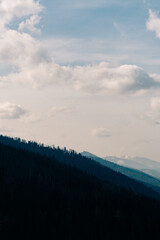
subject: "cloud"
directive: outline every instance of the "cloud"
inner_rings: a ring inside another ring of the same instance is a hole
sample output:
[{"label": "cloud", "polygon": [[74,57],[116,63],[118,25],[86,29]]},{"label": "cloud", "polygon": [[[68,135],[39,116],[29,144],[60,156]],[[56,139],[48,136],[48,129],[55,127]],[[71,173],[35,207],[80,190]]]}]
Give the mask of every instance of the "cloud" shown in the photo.
[{"label": "cloud", "polygon": [[30,84],[33,88],[37,88],[39,89],[43,88],[47,86],[57,84],[55,85],[60,85],[64,84],[67,85],[67,83],[71,84],[72,75],[71,74],[70,68],[64,66],[60,66],[54,63],[50,62],[51,63],[43,62],[42,63],[38,63],[34,65],[24,66],[19,72],[10,74],[10,75],[4,77],[0,77],[2,82],[8,81],[25,83]]},{"label": "cloud", "polygon": [[[94,94],[133,94],[152,89],[160,86],[160,83],[150,76],[141,68],[135,65],[125,65],[114,67],[105,62],[93,65],[75,66],[62,66],[54,62],[48,51],[44,48],[42,43],[35,39],[31,34],[19,31],[26,29],[32,32],[38,31],[34,25],[40,21],[40,17],[37,15],[43,8],[37,1],[29,0],[24,1],[20,0],[11,1],[7,0],[2,0],[0,4],[0,12],[3,12],[4,20],[4,30],[1,34],[0,43],[0,63],[13,66],[15,70],[7,75],[0,76],[0,86],[7,82],[18,82],[30,84],[35,88],[42,88],[47,86],[56,84],[61,85],[68,85],[77,90],[82,90]],[[29,17],[30,18],[20,23],[18,30],[9,29],[7,24],[16,17],[16,18]]]},{"label": "cloud", "polygon": [[155,12],[153,12],[150,8],[149,10],[149,18],[147,22],[146,21],[146,26],[148,30],[153,31],[156,33],[157,38],[160,38],[160,19]]},{"label": "cloud", "polygon": [[37,15],[32,15],[30,18],[25,21],[21,22],[19,25],[19,26],[18,30],[20,31],[27,30],[34,33],[40,34],[41,32],[42,31],[34,26],[38,24],[39,24],[41,17]]},{"label": "cloud", "polygon": [[26,114],[27,111],[24,109],[19,105],[14,104],[9,102],[5,102],[5,103],[0,104],[0,118],[5,119],[18,119],[25,114]]},{"label": "cloud", "polygon": [[61,66],[52,62],[40,61],[36,63],[37,57],[44,58],[43,52],[37,51],[38,55],[34,54],[29,56],[26,60],[26,63],[28,60],[35,63],[26,65],[19,63],[20,71],[1,78],[1,81],[17,81],[22,82],[29,83],[35,88],[42,88],[49,85],[57,84],[61,85],[63,84],[67,85],[68,84],[72,87],[77,90],[82,90],[92,94],[104,94],[108,95],[129,94],[133,94],[159,87],[160,87],[160,83],[156,81],[151,77],[141,68],[137,66],[133,65],[124,65],[114,68],[110,67],[107,63],[101,63],[97,65],[78,66],[72,67],[65,66]]},{"label": "cloud", "polygon": [[8,30],[3,33],[3,34],[0,39],[0,62],[6,62],[13,65],[18,66],[22,71],[24,68],[28,68],[32,65],[36,65],[35,66],[41,63],[42,62],[47,62],[50,60],[48,54],[38,41],[36,41],[33,37],[26,33],[19,33],[18,31],[14,30]]},{"label": "cloud", "polygon": [[103,128],[96,128],[91,130],[91,134],[96,137],[103,138],[107,138],[111,136],[110,130],[109,132],[107,129]]},{"label": "cloud", "polygon": [[74,84],[76,89],[83,89],[86,91],[93,93],[116,94],[120,94],[135,93],[139,91],[146,90],[153,88],[159,85],[158,84],[158,83],[153,80],[143,69],[135,65],[124,65],[114,68],[110,67],[107,63],[104,62],[94,66],[76,67],[74,70]]},{"label": "cloud", "polygon": [[[43,8],[38,1],[30,0],[1,0],[0,5],[0,12],[1,16],[0,27],[0,63],[14,66],[18,73],[25,71],[25,69],[30,69],[30,66],[34,66],[42,62],[47,62],[49,57],[48,53],[43,48],[39,42],[29,34],[22,32],[18,32],[21,30],[28,30],[32,32],[37,32],[41,31],[34,26],[40,21],[40,17],[37,14],[41,12]],[[24,21],[19,23],[19,29],[11,29],[10,24],[16,19],[20,22],[22,17]],[[3,78],[1,78],[2,83]],[[29,19],[26,18],[29,17]],[[6,80],[8,79],[3,79]]]},{"label": "cloud", "polygon": [[0,41],[0,61],[15,65],[18,69],[16,73],[12,73],[7,76],[1,76],[1,82],[9,81],[30,83],[34,88],[41,88],[53,84],[69,84],[77,90],[83,90],[90,93],[107,94],[118,94],[137,93],[138,91],[147,90],[155,87],[159,87],[159,83],[151,77],[141,68],[135,65],[124,65],[117,67],[111,67],[108,63],[104,62],[94,65],[76,66],[72,67],[59,65],[54,62],[44,47],[37,41],[33,37],[26,33],[20,33],[14,30],[8,30]]},{"label": "cloud", "polygon": [[6,25],[10,24],[14,18],[18,18],[19,19],[23,17],[26,17],[30,15],[34,15],[40,13],[43,9],[44,8],[40,5],[39,1],[29,0],[1,0],[0,3],[0,11],[1,19],[0,23],[1,27],[1,30],[6,27]]}]

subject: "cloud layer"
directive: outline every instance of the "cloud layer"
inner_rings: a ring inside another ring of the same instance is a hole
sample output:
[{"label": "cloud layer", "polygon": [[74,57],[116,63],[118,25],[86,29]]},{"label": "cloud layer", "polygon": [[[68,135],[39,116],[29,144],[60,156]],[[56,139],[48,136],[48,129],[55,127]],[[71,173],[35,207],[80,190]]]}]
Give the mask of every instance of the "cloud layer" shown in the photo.
[{"label": "cloud layer", "polygon": [[18,119],[25,114],[26,114],[27,111],[24,109],[19,105],[8,102],[6,102],[1,104],[0,105],[0,118],[5,119]]},{"label": "cloud layer", "polygon": [[[0,43],[0,63],[3,63],[14,66],[15,71],[5,76],[0,76],[0,82],[18,82],[29,83],[35,88],[42,88],[52,84],[69,85],[75,89],[97,94],[133,94],[145,91],[159,86],[159,83],[141,68],[135,65],[124,65],[116,67],[112,67],[108,63],[104,62],[95,65],[77,66],[72,67],[59,65],[55,63],[49,53],[43,46],[41,42],[37,40],[30,34],[24,31],[28,31],[36,33],[41,31],[34,26],[41,20],[39,14],[43,8],[38,1],[30,0],[15,0],[14,2],[10,0],[2,0],[0,4],[0,12],[2,16],[3,31],[1,32]],[[16,18],[19,19],[20,22],[17,30],[9,28],[9,23]],[[150,22],[152,22],[155,16],[150,9]],[[21,21],[23,16],[26,20]]]}]

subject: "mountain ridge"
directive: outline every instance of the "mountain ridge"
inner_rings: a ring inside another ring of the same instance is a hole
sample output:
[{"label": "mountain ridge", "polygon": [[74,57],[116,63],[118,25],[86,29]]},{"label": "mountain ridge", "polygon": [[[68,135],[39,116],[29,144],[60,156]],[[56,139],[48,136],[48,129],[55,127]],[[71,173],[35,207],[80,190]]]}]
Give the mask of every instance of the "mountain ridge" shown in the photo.
[{"label": "mountain ridge", "polygon": [[13,147],[17,149],[23,149],[28,151],[32,151],[33,153],[37,153],[50,158],[55,158],[59,162],[78,169],[90,175],[92,175],[96,177],[102,181],[103,182],[107,182],[115,185],[122,188],[129,189],[139,194],[143,194],[147,196],[152,196],[159,199],[160,198],[160,194],[156,191],[147,186],[140,182],[123,174],[124,173],[117,172],[110,168],[105,166],[105,167],[98,163],[88,158],[84,157],[80,154],[77,154],[74,150],[70,150],[68,151],[65,149],[61,150],[58,146],[57,148],[48,146],[49,147],[47,147],[42,144],[38,144],[35,142],[28,141],[28,142],[24,141],[19,138],[15,138],[15,139],[1,135],[0,136],[0,143]]},{"label": "mountain ridge", "polygon": [[120,165],[125,167],[129,167],[132,168],[137,169],[152,176],[160,179],[160,162],[154,161],[150,159],[141,157],[133,157],[123,158],[111,156],[108,156],[104,158],[104,159]]},{"label": "mountain ridge", "polygon": [[151,186],[154,190],[160,192],[160,180],[158,178],[152,177],[152,176],[141,171],[136,169],[123,166],[117,164],[113,162],[108,161],[93,154],[89,152],[85,151],[84,150],[81,154],[84,156],[88,157],[98,162],[103,165],[112,169],[125,175],[134,179],[147,185],[147,186]]},{"label": "mountain ridge", "polygon": [[[5,240],[11,239],[24,240],[32,239],[47,240],[58,240],[62,239],[69,240],[102,240],[106,239],[113,240],[123,239],[126,240],[131,239],[135,240],[146,239],[159,239],[160,205],[160,195],[143,185],[109,169],[72,151],[56,149],[45,148],[33,142],[21,144],[19,139],[16,140],[0,137],[0,231],[0,239]],[[103,175],[101,179],[96,176],[96,171]],[[77,163],[82,163],[81,168]],[[50,151],[55,153],[53,157]],[[127,185],[128,183],[128,189],[123,187]],[[7,144],[2,143],[3,139]],[[115,185],[118,182],[123,184]],[[46,156],[47,152],[51,156]]]}]

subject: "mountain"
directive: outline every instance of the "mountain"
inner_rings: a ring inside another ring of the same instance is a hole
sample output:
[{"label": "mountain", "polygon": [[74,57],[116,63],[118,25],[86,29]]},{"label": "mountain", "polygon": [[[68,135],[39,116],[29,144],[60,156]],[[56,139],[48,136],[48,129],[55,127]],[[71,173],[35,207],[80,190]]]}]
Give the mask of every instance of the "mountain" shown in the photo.
[{"label": "mountain", "polygon": [[5,240],[11,239],[24,240],[33,240],[37,239],[42,240],[58,240],[62,239],[69,240],[98,240],[110,239],[115,240],[121,239],[126,240],[131,239],[135,240],[146,239],[159,239],[160,205],[160,195],[149,188],[121,174],[116,172],[74,152],[73,150],[69,151],[65,149],[45,147],[34,142],[28,142],[1,136],[0,139],[0,221],[0,239]]},{"label": "mountain", "polygon": [[[24,240],[33,240],[37,239],[42,240],[49,240],[53,239],[58,240],[62,239],[69,240],[98,240],[110,239],[115,240],[121,239],[126,240],[131,239],[135,240],[146,239],[159,239],[160,205],[160,201],[152,198],[159,198],[159,194],[155,193],[150,189],[125,176],[95,162],[72,151],[62,150],[58,148],[45,147],[33,142],[28,143],[19,139],[6,138],[1,136],[0,139],[0,221],[0,239],[5,240],[11,239]],[[100,178],[100,169],[102,175]],[[86,168],[89,168],[87,173]]]},{"label": "mountain", "polygon": [[104,159],[109,161],[120,165],[123,166],[131,168],[137,169],[151,175],[152,176],[160,179],[160,162],[158,162],[151,160],[147,158],[137,157],[122,157],[122,158],[110,156],[106,156]]},{"label": "mountain", "polygon": [[[85,151],[81,153],[83,157],[84,156],[94,160],[95,161],[103,165],[104,166],[108,167],[117,172],[119,172],[127,176],[145,184],[148,186],[152,187],[154,190],[160,192],[160,180],[156,178],[144,173],[141,171],[135,169],[122,166],[119,165],[119,164],[100,158],[97,156],[88,152]],[[113,159],[116,159],[118,163],[120,160],[116,158]]]},{"label": "mountain", "polygon": [[35,142],[30,142],[32,141],[27,142],[18,138],[15,138],[15,139],[0,135],[0,143],[9,146],[19,149],[30,151],[34,153],[37,153],[43,156],[56,159],[59,162],[69,166],[73,167],[82,171],[88,174],[96,177],[100,180],[104,182],[107,182],[116,186],[130,190],[131,190],[139,194],[156,198],[160,199],[159,189],[157,185],[156,193],[153,189],[152,189],[133,179],[121,173],[119,172],[121,171],[116,171],[107,166],[105,166],[97,162],[85,157],[80,154],[77,154],[74,150],[70,150],[68,151],[65,149],[60,149],[58,146],[57,148],[48,146],[46,147],[42,144],[38,144]]}]

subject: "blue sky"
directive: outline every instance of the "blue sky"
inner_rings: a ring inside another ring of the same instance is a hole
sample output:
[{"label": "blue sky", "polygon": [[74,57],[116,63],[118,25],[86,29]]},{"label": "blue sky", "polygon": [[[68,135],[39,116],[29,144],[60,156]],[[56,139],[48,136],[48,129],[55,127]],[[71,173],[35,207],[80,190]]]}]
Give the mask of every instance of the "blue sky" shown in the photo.
[{"label": "blue sky", "polygon": [[64,0],[45,1],[27,0],[0,0],[0,7],[1,18],[0,23],[0,86],[1,90],[0,101],[0,132],[3,134],[46,143],[47,144],[70,148],[80,151],[86,150],[100,156],[111,155],[122,156],[120,155],[144,156],[160,161],[159,151],[160,111],[160,24],[160,3],[156,1],[138,0],[134,1],[124,0],[94,0],[90,1]]},{"label": "blue sky", "polygon": [[[114,27],[115,22],[120,25],[128,32],[131,37],[135,36],[132,31],[136,29],[145,31],[145,21],[148,17],[148,9],[147,4],[145,4],[140,0],[138,1],[124,1],[121,3],[118,1],[104,1],[104,4],[94,6],[94,0],[93,5],[91,0],[91,4],[85,3],[79,6],[79,7],[73,4],[74,2],[79,4],[79,1],[44,1],[46,4],[46,8],[44,12],[43,22],[45,26],[44,30],[49,36],[62,37],[111,37],[118,37],[116,29]],[[136,34],[139,34],[138,30]]]},{"label": "blue sky", "polygon": [[[159,56],[157,49],[159,46],[159,40],[155,37],[154,33],[146,29],[146,22],[148,18],[148,12],[150,8],[157,12],[160,5],[156,3],[157,1],[144,2],[141,0],[136,1],[102,1],[102,5],[92,1],[88,3],[81,1],[81,5],[78,1],[44,1],[43,5],[45,5],[45,9],[42,15],[43,17],[41,23],[43,25],[42,36],[40,36],[46,38],[69,39],[74,39],[75,49],[73,44],[65,47],[72,48],[75,52],[79,51],[84,52],[104,54],[115,55],[119,58],[120,63],[125,64],[138,64],[142,67],[147,68],[147,70],[159,72]],[[158,63],[151,66],[150,61],[157,61]],[[82,60],[77,60],[77,62],[83,64]],[[74,60],[71,64],[75,64]],[[79,42],[80,40],[84,42]],[[86,62],[85,57],[84,62]],[[65,64],[67,64],[66,60]]]}]

